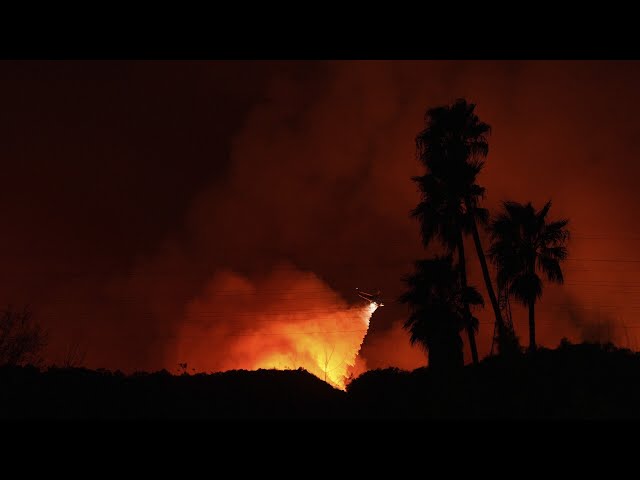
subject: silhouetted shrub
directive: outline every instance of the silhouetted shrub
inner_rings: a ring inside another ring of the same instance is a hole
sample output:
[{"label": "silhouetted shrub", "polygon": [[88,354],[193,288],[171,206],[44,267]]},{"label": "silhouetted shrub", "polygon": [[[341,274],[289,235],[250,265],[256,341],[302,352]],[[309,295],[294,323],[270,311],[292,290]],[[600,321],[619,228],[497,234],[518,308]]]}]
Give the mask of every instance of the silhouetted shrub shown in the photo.
[{"label": "silhouetted shrub", "polygon": [[0,314],[0,365],[20,365],[29,364],[38,365],[42,363],[41,352],[46,343],[46,334],[39,324],[33,320],[32,313],[26,309],[20,312],[8,307]]}]

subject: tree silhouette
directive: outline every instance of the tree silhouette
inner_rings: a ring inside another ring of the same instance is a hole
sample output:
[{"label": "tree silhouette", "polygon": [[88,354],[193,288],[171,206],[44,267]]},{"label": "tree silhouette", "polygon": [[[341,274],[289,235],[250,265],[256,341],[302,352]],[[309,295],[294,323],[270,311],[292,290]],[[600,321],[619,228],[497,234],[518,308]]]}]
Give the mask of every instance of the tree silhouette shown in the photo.
[{"label": "tree silhouette", "polygon": [[567,258],[566,242],[569,237],[568,220],[546,221],[551,205],[549,200],[540,211],[536,211],[530,201],[525,205],[514,202],[504,202],[502,211],[493,221],[491,225],[492,243],[488,254],[497,268],[497,278],[498,288],[504,291],[529,309],[529,348],[532,352],[536,349],[535,330],[535,304],[542,294],[542,281],[537,272],[541,271],[549,281],[563,283],[563,274],[559,263]]},{"label": "tree silhouette", "polygon": [[[473,238],[488,293],[495,315],[500,351],[504,351],[513,346],[515,339],[512,329],[505,325],[492,284],[480,239],[477,224],[486,225],[490,216],[487,210],[478,205],[486,190],[475,182],[484,164],[483,159],[488,153],[488,143],[486,137],[490,131],[490,125],[480,121],[474,111],[475,105],[460,99],[450,106],[442,106],[428,109],[425,116],[425,127],[416,137],[417,156],[427,170],[427,174],[413,178],[421,193],[421,202],[410,214],[420,221],[423,244],[427,246],[432,240],[437,239],[450,251],[457,251],[462,285],[466,286],[466,264],[463,238],[465,234],[471,234]],[[467,330],[474,363],[479,363],[473,329]],[[465,316],[471,317],[468,304],[465,308]]]},{"label": "tree silhouette", "polygon": [[26,307],[22,312],[13,310],[11,307],[7,307],[0,315],[0,365],[16,365],[29,364],[36,365],[42,362],[40,354],[46,343],[46,333],[39,324],[33,321],[32,313]]},{"label": "tree silhouette", "polygon": [[77,368],[82,366],[85,360],[86,354],[86,349],[83,348],[78,340],[73,340],[68,346],[65,352],[62,362],[62,368]]},{"label": "tree silhouette", "polygon": [[461,267],[453,265],[452,254],[415,262],[415,273],[404,276],[403,280],[408,290],[398,299],[409,306],[410,314],[403,327],[410,332],[410,340],[412,344],[418,343],[428,352],[429,366],[436,369],[449,368],[463,365],[462,342],[460,335],[461,329],[477,330],[478,322],[476,318],[468,314],[468,305],[483,305],[482,295],[474,288],[462,285],[460,271]]}]

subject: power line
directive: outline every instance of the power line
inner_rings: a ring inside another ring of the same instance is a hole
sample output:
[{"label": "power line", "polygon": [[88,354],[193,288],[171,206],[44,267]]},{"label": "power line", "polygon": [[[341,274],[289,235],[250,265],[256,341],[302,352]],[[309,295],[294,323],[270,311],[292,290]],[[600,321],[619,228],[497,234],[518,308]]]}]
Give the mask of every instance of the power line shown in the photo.
[{"label": "power line", "polygon": [[568,257],[565,261],[577,261],[600,262],[623,263],[640,263],[640,259],[618,259],[596,258],[574,258]]},{"label": "power line", "polygon": [[238,336],[242,337],[247,336],[253,336],[304,335],[317,335],[347,333],[357,333],[368,332],[368,329],[359,329],[355,330],[343,330],[321,331],[297,332],[270,332],[248,333],[208,333],[196,335],[168,334],[165,335],[161,334],[145,333],[124,335],[126,334],[119,334],[118,337],[149,337],[166,339],[171,338],[176,338],[180,339],[187,338],[200,338],[221,337]]}]

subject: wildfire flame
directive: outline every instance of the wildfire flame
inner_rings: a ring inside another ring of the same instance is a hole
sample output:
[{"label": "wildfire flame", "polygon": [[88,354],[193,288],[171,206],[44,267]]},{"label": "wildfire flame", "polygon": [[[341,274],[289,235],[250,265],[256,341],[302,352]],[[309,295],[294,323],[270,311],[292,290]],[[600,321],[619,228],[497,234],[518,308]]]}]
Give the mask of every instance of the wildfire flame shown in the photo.
[{"label": "wildfire flame", "polygon": [[230,272],[218,274],[210,284],[206,292],[187,307],[186,317],[179,332],[177,347],[171,360],[172,364],[187,363],[190,371],[220,371],[238,369],[292,369],[303,368],[335,387],[344,390],[356,364],[356,360],[377,304],[351,306],[312,273],[288,270],[277,270],[263,280],[254,282]]}]

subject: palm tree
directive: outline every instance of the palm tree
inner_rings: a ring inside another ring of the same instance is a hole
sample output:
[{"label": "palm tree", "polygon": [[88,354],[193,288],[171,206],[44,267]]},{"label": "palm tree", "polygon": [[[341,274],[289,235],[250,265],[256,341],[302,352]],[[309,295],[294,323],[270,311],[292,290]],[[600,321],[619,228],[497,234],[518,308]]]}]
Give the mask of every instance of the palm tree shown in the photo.
[{"label": "palm tree", "polygon": [[551,206],[550,200],[537,212],[530,202],[525,205],[514,202],[504,202],[503,206],[504,210],[494,219],[491,225],[492,243],[489,252],[489,256],[496,266],[498,288],[524,305],[529,308],[529,349],[534,352],[536,348],[535,329],[535,304],[542,294],[542,281],[537,272],[541,272],[550,282],[563,283],[563,274],[559,263],[567,258],[566,242],[569,238],[568,219],[548,221],[547,216]]},{"label": "palm tree", "polygon": [[[515,334],[504,323],[497,298],[494,292],[479,235],[477,223],[485,225],[489,217],[488,211],[478,206],[486,190],[475,182],[484,165],[483,159],[488,153],[487,136],[491,127],[480,120],[474,112],[475,106],[461,99],[450,105],[428,109],[425,118],[425,128],[416,136],[417,157],[427,169],[427,174],[413,178],[421,192],[421,203],[410,213],[420,221],[423,244],[427,246],[432,240],[437,239],[450,251],[457,251],[463,285],[466,285],[466,264],[463,239],[465,234],[472,234],[483,274],[484,280],[495,315],[500,350],[504,351],[514,344]],[[473,330],[467,330],[474,363],[479,362]]]},{"label": "palm tree", "polygon": [[483,305],[482,295],[474,288],[461,286],[460,265],[453,266],[452,254],[415,262],[415,272],[402,278],[408,290],[400,297],[399,301],[409,306],[410,314],[404,325],[411,335],[410,340],[412,344],[419,343],[428,353],[430,368],[441,369],[463,366],[462,342],[460,331],[465,328],[477,329],[478,322],[476,318],[468,315],[466,310],[469,305]]},{"label": "palm tree", "polygon": [[[422,200],[412,212],[412,215],[420,220],[421,236],[425,247],[436,237],[450,252],[456,251],[458,255],[458,272],[462,287],[467,286],[465,253],[463,235],[470,231],[470,221],[471,217],[454,195],[452,196],[447,184],[431,173],[427,173],[425,176],[413,178],[418,183],[422,196]],[[471,326],[471,313],[468,305],[464,305],[464,312],[466,319],[468,340],[474,364],[478,364],[478,356],[475,338],[475,331]],[[473,213],[482,219],[488,217],[488,212],[478,209]]]}]

